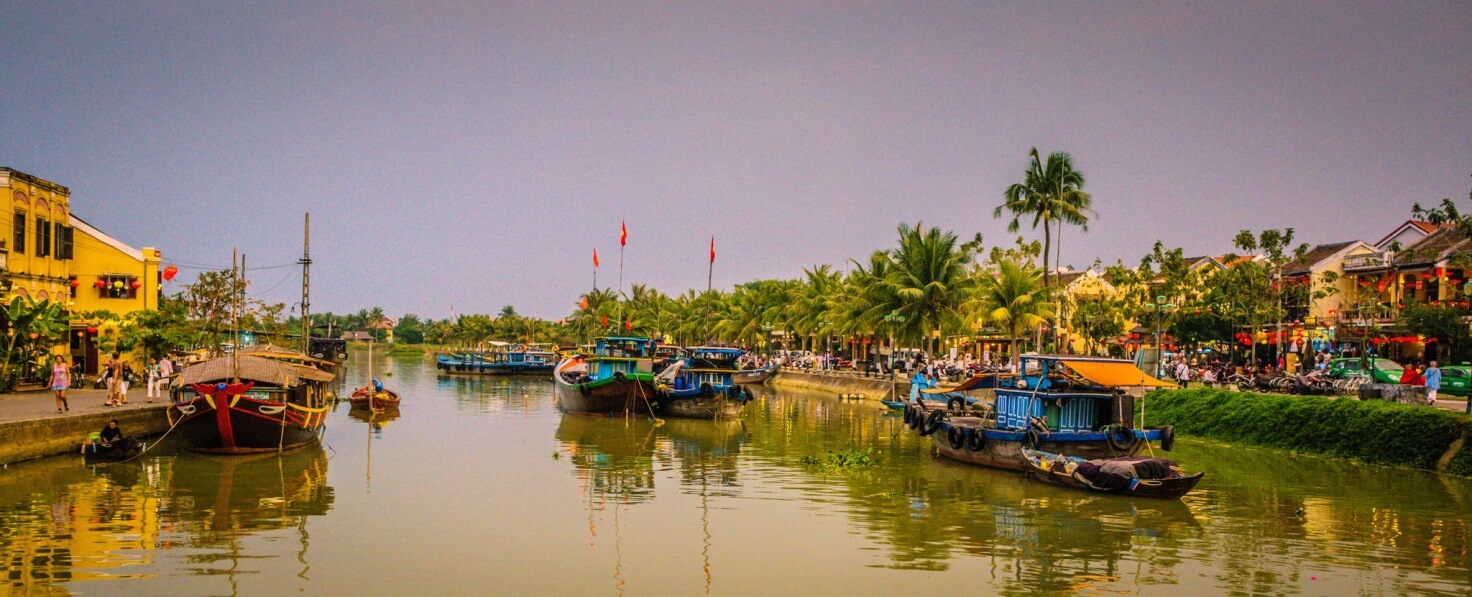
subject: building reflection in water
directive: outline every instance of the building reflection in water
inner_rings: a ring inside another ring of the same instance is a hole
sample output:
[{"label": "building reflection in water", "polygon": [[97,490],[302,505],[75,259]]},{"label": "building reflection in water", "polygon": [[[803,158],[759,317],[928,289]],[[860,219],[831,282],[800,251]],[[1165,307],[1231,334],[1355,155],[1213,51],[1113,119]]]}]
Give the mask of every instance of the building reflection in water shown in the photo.
[{"label": "building reflection in water", "polygon": [[191,454],[151,457],[124,464],[83,466],[78,458],[53,458],[11,467],[0,479],[0,549],[6,564],[6,586],[13,592],[23,594],[65,590],[65,583],[102,579],[151,578],[161,550],[180,549],[197,550],[185,559],[195,575],[225,574],[233,589],[243,538],[267,530],[294,529],[299,542],[295,552],[302,576],[309,572],[307,519],[330,511],[333,495],[326,482],[328,456],[317,444],[292,453],[226,457]]}]

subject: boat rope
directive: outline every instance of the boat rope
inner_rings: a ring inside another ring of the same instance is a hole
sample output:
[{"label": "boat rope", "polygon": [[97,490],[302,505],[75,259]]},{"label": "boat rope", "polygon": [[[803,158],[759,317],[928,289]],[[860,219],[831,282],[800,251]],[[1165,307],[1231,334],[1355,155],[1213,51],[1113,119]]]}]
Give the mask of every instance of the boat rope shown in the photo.
[{"label": "boat rope", "polygon": [[181,417],[176,421],[172,421],[169,429],[149,446],[147,446],[137,454],[133,456],[117,462],[116,464],[123,464],[136,459],[142,456],[162,442],[177,426],[180,423],[185,419]]}]

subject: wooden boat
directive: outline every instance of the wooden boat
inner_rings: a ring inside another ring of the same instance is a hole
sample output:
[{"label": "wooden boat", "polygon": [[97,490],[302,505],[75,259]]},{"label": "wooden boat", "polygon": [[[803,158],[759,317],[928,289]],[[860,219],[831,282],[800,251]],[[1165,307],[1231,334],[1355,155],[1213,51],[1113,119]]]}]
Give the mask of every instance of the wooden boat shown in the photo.
[{"label": "wooden boat", "polygon": [[147,445],[130,436],[126,436],[106,444],[97,438],[91,438],[81,446],[81,452],[88,462],[97,461],[117,461],[124,460],[138,454],[147,449]]},{"label": "wooden boat", "polygon": [[[923,436],[931,436],[936,450],[943,456],[960,462],[1002,469],[1024,471],[1029,467],[1023,448],[1091,459],[1135,456],[1148,441],[1160,441],[1162,449],[1171,450],[1174,439],[1173,428],[1135,429],[1130,426],[1135,399],[1124,391],[1128,388],[1171,386],[1144,373],[1128,361],[1074,356],[1024,355],[1020,374],[987,374],[972,377],[956,387],[928,389],[906,406],[904,422]],[[964,393],[979,390],[993,392],[995,401],[974,401]]]},{"label": "wooden boat", "polygon": [[401,399],[400,395],[388,389],[383,389],[370,393],[369,388],[365,387],[356,389],[350,396],[349,401],[353,409],[374,409],[397,408]]},{"label": "wooden boat", "polygon": [[649,338],[611,337],[597,339],[591,354],[574,356],[563,360],[554,368],[553,376],[558,407],[566,412],[603,415],[652,413],[652,401],[655,396],[653,365],[654,342]]},{"label": "wooden boat", "polygon": [[515,347],[508,351],[506,362],[511,374],[518,375],[544,375],[552,372],[559,360],[556,352],[552,350],[550,345],[542,344],[531,344]]},{"label": "wooden boat", "polygon": [[736,361],[744,354],[743,350],[735,348],[702,346],[686,348],[684,358],[656,375],[655,385],[658,398],[657,411],[663,415],[692,418],[731,418],[739,415],[746,402],[752,398],[751,391],[733,382],[733,375],[738,371]]},{"label": "wooden boat", "polygon": [[443,374],[475,376],[488,375],[510,375],[518,372],[509,364],[509,354],[505,349],[509,344],[502,342],[491,342],[490,347],[471,351],[465,351],[437,356],[436,368]]},{"label": "wooden boat", "polygon": [[[1033,477],[1051,484],[1093,491],[1153,498],[1178,499],[1193,489],[1202,478],[1204,473],[1186,474],[1177,467],[1173,461],[1154,459],[1163,464],[1150,469],[1163,469],[1164,474],[1150,474],[1128,477],[1095,473],[1092,479],[1086,471],[1108,461],[1091,461],[1075,456],[1064,456],[1041,451],[1024,449],[1023,453],[1029,471]],[[1109,459],[1120,464],[1127,464],[1124,459]]]},{"label": "wooden boat", "polygon": [[216,358],[190,366],[180,374],[180,383],[175,389],[175,403],[167,411],[169,422],[192,451],[225,454],[242,454],[288,450],[317,441],[324,427],[327,414],[328,383],[335,378],[332,374],[306,366],[257,357],[239,355]]},{"label": "wooden boat", "polygon": [[737,384],[750,384],[754,385],[763,384],[778,373],[778,367],[774,364],[770,364],[761,368],[742,370],[732,375],[733,382]]}]

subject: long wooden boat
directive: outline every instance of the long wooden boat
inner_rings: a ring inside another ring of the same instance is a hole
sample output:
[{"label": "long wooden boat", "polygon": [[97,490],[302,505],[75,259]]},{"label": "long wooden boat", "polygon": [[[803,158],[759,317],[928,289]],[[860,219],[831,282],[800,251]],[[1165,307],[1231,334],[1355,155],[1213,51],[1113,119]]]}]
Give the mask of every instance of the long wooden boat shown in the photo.
[{"label": "long wooden boat", "polygon": [[436,365],[439,372],[443,374],[454,375],[478,376],[489,375],[510,375],[518,372],[508,363],[508,354],[503,351],[492,350],[486,351],[479,350],[454,353],[447,355],[438,355]]},{"label": "long wooden boat", "polygon": [[370,393],[369,388],[365,387],[356,389],[350,396],[349,401],[353,409],[374,409],[397,408],[400,404],[401,396],[392,390],[384,389],[378,390]]},{"label": "long wooden boat", "polygon": [[303,365],[295,365],[277,360],[240,355],[216,358],[190,366],[181,373],[179,386],[174,389],[174,403],[167,411],[170,423],[192,451],[223,454],[244,454],[288,450],[318,441],[328,413],[328,383],[335,378],[332,374]]},{"label": "long wooden boat", "polygon": [[554,368],[553,375],[557,405],[565,412],[605,415],[651,413],[655,394],[653,366],[653,341],[647,338],[612,337],[598,339],[591,354],[574,356],[563,360]]},{"label": "long wooden boat", "polygon": [[[1124,390],[1130,388],[1171,386],[1140,371],[1130,361],[1072,356],[1023,355],[1021,374],[980,374],[955,387],[928,389],[905,406],[905,422],[922,436],[930,436],[938,453],[957,462],[1024,472],[1029,466],[1023,452],[1024,448],[1089,459],[1135,456],[1150,441],[1160,441],[1162,449],[1171,450],[1174,440],[1173,428],[1135,429],[1130,425],[1135,399]],[[972,391],[989,391],[996,397],[991,401],[975,401],[965,393]]]},{"label": "long wooden boat", "polygon": [[656,376],[656,389],[658,396],[657,410],[662,414],[677,417],[713,419],[738,417],[746,402],[753,398],[750,390],[734,383],[733,376],[738,371],[736,361],[744,354],[743,350],[735,348],[702,346],[686,348],[684,357]]},{"label": "long wooden boat", "polygon": [[[1161,459],[1142,459],[1152,461],[1149,467],[1138,466],[1137,459],[1115,459],[1091,461],[1076,456],[1064,456],[1041,451],[1024,449],[1023,453],[1029,471],[1033,477],[1051,484],[1098,492],[1167,499],[1179,499],[1194,488],[1203,477],[1205,473],[1186,474],[1172,461]],[[1129,476],[1113,475],[1100,469],[1108,463],[1127,466],[1133,470],[1150,470],[1156,474],[1136,473]]]},{"label": "long wooden boat", "polygon": [[743,370],[732,375],[733,382],[737,384],[747,384],[756,385],[763,384],[775,376],[778,372],[778,366],[771,364],[760,368]]}]

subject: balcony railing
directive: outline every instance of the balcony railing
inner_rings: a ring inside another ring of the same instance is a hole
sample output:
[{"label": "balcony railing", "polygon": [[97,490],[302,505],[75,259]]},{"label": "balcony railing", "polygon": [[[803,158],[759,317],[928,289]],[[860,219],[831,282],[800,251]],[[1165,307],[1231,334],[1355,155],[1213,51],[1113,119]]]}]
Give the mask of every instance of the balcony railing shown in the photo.
[{"label": "balcony railing", "polygon": [[1384,268],[1390,263],[1393,256],[1389,251],[1383,251],[1381,252],[1345,257],[1343,267],[1346,270]]}]

